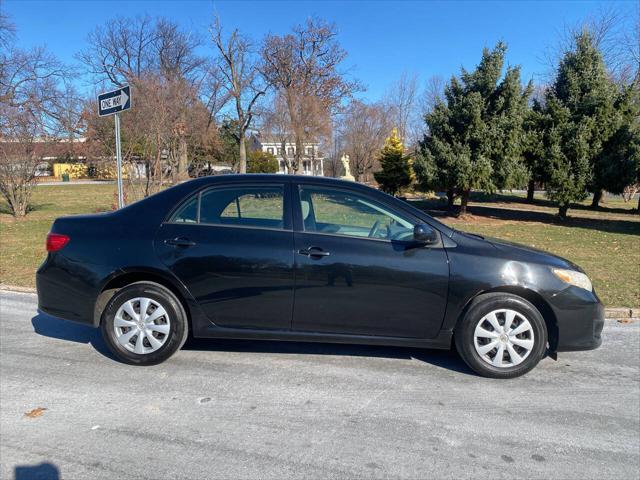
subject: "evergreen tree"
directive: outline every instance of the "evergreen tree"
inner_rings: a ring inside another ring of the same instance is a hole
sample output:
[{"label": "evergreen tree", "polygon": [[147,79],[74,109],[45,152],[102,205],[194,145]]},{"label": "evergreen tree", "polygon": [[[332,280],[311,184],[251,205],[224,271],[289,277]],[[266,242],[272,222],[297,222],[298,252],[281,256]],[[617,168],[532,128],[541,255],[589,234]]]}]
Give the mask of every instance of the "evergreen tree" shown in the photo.
[{"label": "evergreen tree", "polygon": [[213,155],[213,159],[218,162],[228,165],[232,170],[237,171],[240,162],[239,151],[239,140],[237,132],[237,121],[225,119],[220,126],[218,131],[219,139],[217,147]]},{"label": "evergreen tree", "polygon": [[547,159],[544,144],[544,133],[547,126],[545,122],[546,118],[543,107],[540,102],[534,100],[532,108],[528,110],[525,116],[523,125],[524,129],[524,141],[523,155],[524,163],[528,171],[529,177],[527,188],[527,202],[533,202],[535,190],[535,185],[545,183],[548,177]]},{"label": "evergreen tree", "polygon": [[604,141],[601,152],[595,158],[592,184],[594,195],[592,206],[597,207],[600,197],[599,193],[604,189],[615,194],[621,194],[628,185],[638,182],[638,172],[640,168],[639,148],[640,144],[640,93],[637,88],[630,86],[621,91],[614,105],[615,112],[611,121],[614,129],[610,137]]},{"label": "evergreen tree", "polygon": [[607,183],[607,163],[610,159],[603,151],[604,146],[620,124],[620,114],[616,109],[616,92],[613,84],[608,77],[601,54],[595,46],[588,32],[584,32],[576,38],[575,49],[566,53],[560,63],[556,78],[546,97],[546,111],[552,125],[545,134],[545,149],[550,159],[549,168],[549,179],[546,186],[548,197],[558,203],[560,216],[565,217],[570,203],[583,200],[589,191],[594,192],[594,205],[598,204],[603,189],[610,187]]},{"label": "evergreen tree", "polygon": [[521,84],[519,67],[509,67],[501,81],[506,46],[501,42],[491,51],[485,49],[480,63],[472,73],[463,69],[460,78],[453,77],[445,90],[445,99],[424,117],[429,131],[420,144],[420,154],[415,163],[415,169],[420,187],[427,189],[446,189],[451,206],[455,196],[460,195],[462,199],[460,214],[465,214],[471,189],[480,189],[491,192],[497,189],[510,188],[524,184],[528,175],[522,156],[524,148],[523,121],[527,111],[528,99],[531,94],[531,84],[524,89]]},{"label": "evergreen tree", "polygon": [[413,177],[410,158],[404,154],[404,147],[402,141],[398,135],[397,127],[392,129],[391,136],[386,139],[379,158],[381,166],[381,170],[374,173],[375,180],[379,183],[382,190],[394,196],[412,183]]}]

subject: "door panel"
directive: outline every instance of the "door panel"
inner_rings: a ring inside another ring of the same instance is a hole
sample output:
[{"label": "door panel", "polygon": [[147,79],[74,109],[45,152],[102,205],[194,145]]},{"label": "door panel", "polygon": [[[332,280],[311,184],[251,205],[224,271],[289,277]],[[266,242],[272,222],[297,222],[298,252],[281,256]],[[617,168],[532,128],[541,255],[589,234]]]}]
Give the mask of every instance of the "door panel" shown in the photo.
[{"label": "door panel", "polygon": [[294,330],[328,333],[423,338],[434,338],[439,331],[445,312],[448,291],[449,269],[446,252],[440,245],[430,247],[420,246],[413,241],[413,227],[419,220],[399,209],[394,209],[386,196],[342,186],[330,186],[301,182],[291,193],[296,228],[295,239],[296,287],[293,326]]},{"label": "door panel", "polygon": [[293,326],[293,330],[329,333],[426,338],[434,337],[439,331],[446,305],[449,273],[446,254],[443,248],[409,248],[406,243],[363,239],[308,233],[295,233],[295,252],[315,247],[330,255],[326,256],[312,256],[296,253],[296,287]]},{"label": "door panel", "polygon": [[288,207],[288,190],[282,185],[270,185],[238,186],[211,189],[196,195],[197,201],[187,200],[169,222],[163,224],[156,235],[155,249],[164,264],[180,279],[203,309],[210,320],[219,326],[233,328],[290,329],[293,303],[294,283],[293,235]]}]

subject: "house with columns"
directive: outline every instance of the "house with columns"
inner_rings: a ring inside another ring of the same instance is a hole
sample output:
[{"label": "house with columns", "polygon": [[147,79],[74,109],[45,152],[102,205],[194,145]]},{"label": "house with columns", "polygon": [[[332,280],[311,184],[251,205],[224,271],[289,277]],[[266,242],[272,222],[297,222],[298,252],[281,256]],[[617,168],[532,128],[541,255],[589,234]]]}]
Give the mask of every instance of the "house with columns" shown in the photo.
[{"label": "house with columns", "polygon": [[[251,138],[251,148],[272,154],[276,157],[279,167],[278,173],[283,174],[294,172],[287,172],[285,157],[291,162],[296,153],[296,145],[290,141],[284,142],[284,153],[283,150],[283,143],[280,139],[273,136],[261,134],[254,134]],[[302,163],[300,173],[312,176],[324,176],[324,159],[319,150],[319,143],[315,142],[305,142],[303,145]]]}]

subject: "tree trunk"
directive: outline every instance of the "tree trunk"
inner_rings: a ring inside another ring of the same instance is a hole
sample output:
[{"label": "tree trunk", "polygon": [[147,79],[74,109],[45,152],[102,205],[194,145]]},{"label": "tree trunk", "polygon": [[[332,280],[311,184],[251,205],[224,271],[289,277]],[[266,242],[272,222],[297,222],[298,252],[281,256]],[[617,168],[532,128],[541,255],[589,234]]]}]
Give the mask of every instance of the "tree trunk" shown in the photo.
[{"label": "tree trunk", "polygon": [[638,195],[638,204],[637,213],[640,214],[640,192]]},{"label": "tree trunk", "polygon": [[528,203],[532,203],[534,199],[535,187],[535,182],[532,178],[528,183],[527,196],[527,201]]},{"label": "tree trunk", "polygon": [[455,196],[455,192],[453,188],[447,190],[448,208],[450,210],[452,210],[454,206]]},{"label": "tree trunk", "polygon": [[560,218],[565,219],[567,218],[567,214],[569,206],[570,205],[560,205],[559,208],[559,214]]},{"label": "tree trunk", "polygon": [[178,164],[177,169],[178,170],[177,175],[178,180],[183,180],[188,178],[188,148],[186,138],[183,136],[181,136],[179,142]]},{"label": "tree trunk", "polygon": [[241,133],[239,140],[239,163],[238,172],[242,174],[246,173],[247,165],[246,151],[245,138],[244,133]]},{"label": "tree trunk", "polygon": [[296,135],[295,144],[295,152],[294,159],[295,157],[294,166],[294,174],[300,174],[303,169],[302,161],[303,155],[303,148],[304,150],[303,139],[298,135]]},{"label": "tree trunk", "polygon": [[462,191],[461,202],[461,206],[459,214],[461,216],[465,215],[467,213],[467,209],[470,191],[469,189],[466,189]]},{"label": "tree trunk", "polygon": [[591,208],[598,208],[600,202],[603,196],[603,189],[599,189],[594,192],[592,201],[591,206]]},{"label": "tree trunk", "polygon": [[[286,140],[281,140],[280,144],[281,152],[281,156],[283,160],[284,164],[284,173],[286,174],[290,174],[291,172],[290,163],[286,150]],[[279,167],[280,169],[280,164]]]}]

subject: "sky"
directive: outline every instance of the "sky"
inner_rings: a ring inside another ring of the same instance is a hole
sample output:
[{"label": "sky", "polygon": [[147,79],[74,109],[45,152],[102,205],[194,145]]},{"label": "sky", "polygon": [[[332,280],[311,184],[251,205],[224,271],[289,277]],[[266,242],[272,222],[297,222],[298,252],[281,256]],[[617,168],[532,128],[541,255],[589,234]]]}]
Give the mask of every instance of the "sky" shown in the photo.
[{"label": "sky", "polygon": [[[222,1],[218,0],[184,1],[58,1],[0,0],[0,9],[10,16],[16,27],[18,44],[25,48],[44,45],[64,62],[75,63],[74,55],[84,47],[87,34],[107,19],[120,15],[129,16],[143,15],[164,16],[177,22],[185,28],[206,36],[213,15],[217,13],[225,29],[237,28],[258,41],[267,33],[282,33],[311,16],[321,17],[337,25],[341,45],[349,53],[343,67],[351,76],[361,81],[367,89],[359,96],[372,101],[378,100],[403,71],[418,74],[422,82],[434,74],[447,78],[459,72],[462,66],[471,69],[478,63],[483,47],[493,47],[500,39],[508,43],[507,64],[522,66],[523,80],[543,81],[550,71],[544,55],[557,41],[564,28],[582,21],[611,6],[628,16],[637,15],[636,0],[622,1],[320,1]],[[212,53],[211,48],[205,48],[202,53]]]}]

